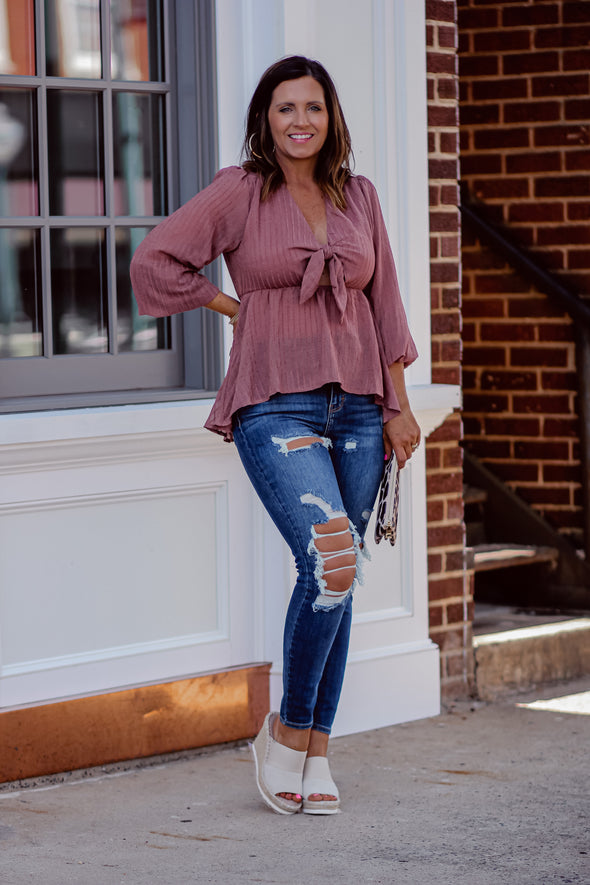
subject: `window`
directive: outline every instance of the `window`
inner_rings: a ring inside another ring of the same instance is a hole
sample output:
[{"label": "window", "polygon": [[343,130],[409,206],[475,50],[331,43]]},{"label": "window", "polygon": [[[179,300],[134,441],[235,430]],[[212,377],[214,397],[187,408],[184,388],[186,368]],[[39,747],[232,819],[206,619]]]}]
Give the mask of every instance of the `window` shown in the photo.
[{"label": "window", "polygon": [[[130,259],[139,242],[158,221],[210,180],[215,169],[213,83],[213,0],[198,0],[194,4],[157,0],[0,0],[0,349],[0,388],[4,410],[192,396],[217,387],[222,369],[218,318],[201,318],[201,312],[159,320],[138,315],[128,275]],[[182,88],[183,114],[177,112],[178,83]]]}]

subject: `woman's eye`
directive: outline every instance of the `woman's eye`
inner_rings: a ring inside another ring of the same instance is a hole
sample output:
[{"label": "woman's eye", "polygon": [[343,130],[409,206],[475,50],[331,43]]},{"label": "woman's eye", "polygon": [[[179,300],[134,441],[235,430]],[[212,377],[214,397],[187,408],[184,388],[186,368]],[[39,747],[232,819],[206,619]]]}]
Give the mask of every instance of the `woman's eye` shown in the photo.
[{"label": "woman's eye", "polygon": [[315,105],[311,105],[313,106],[310,106],[309,110],[314,111],[320,111],[322,110],[319,106]]},{"label": "woman's eye", "polygon": [[285,113],[290,111],[291,109],[291,107],[287,106],[286,107],[280,108],[279,112],[281,113]]}]

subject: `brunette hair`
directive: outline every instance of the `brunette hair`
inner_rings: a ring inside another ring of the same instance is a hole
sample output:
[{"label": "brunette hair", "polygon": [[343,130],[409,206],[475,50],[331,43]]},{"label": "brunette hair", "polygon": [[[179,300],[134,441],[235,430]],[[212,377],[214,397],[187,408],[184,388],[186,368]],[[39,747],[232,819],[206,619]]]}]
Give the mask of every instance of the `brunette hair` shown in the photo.
[{"label": "brunette hair", "polygon": [[264,72],[254,92],[248,110],[243,154],[246,158],[242,166],[246,171],[259,173],[263,180],[261,199],[265,199],[280,187],[284,180],[283,173],[276,159],[272,137],[268,121],[268,113],[273,92],[281,82],[310,76],[322,86],[329,118],[329,124],[327,138],[318,156],[314,174],[317,184],[337,208],[346,209],[344,187],[351,174],[350,164],[352,157],[351,139],[333,81],[323,66],[318,62],[302,56],[292,56],[277,61]]}]

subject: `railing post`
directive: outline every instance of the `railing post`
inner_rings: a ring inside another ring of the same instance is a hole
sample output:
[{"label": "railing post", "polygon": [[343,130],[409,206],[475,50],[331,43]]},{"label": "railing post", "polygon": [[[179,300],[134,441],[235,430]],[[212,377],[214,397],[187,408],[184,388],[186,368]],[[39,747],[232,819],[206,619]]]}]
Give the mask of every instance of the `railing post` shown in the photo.
[{"label": "railing post", "polygon": [[580,455],[582,470],[582,502],[584,523],[583,528],[583,547],[586,557],[586,562],[590,563],[590,327],[583,323],[578,323],[577,330],[578,401],[579,399],[578,412],[580,419]]}]

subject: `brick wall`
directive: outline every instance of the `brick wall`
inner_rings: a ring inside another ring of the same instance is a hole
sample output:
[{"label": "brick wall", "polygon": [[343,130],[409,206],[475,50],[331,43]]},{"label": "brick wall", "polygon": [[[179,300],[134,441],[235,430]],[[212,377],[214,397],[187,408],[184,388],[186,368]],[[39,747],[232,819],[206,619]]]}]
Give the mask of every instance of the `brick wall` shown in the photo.
[{"label": "brick wall", "polygon": [[[456,0],[426,0],[426,15],[430,205],[432,360],[433,382],[461,384],[460,221],[458,207],[458,98]],[[444,696],[456,697],[468,694],[472,687],[472,653],[471,646],[472,592],[469,577],[463,570],[464,533],[462,493],[462,451],[459,445],[462,435],[461,416],[455,413],[430,436],[426,445],[427,472],[430,618],[431,636],[441,649],[441,685]]]},{"label": "brick wall", "polygon": [[[590,3],[541,0],[526,2],[490,2],[459,0],[461,104],[461,176],[473,196],[486,202],[494,218],[510,226],[518,239],[539,254],[543,263],[581,294],[590,293]],[[466,226],[463,232],[464,407],[466,445],[556,527],[576,542],[581,539],[582,521],[578,418],[576,412],[576,355],[572,320],[475,240]]]}]

